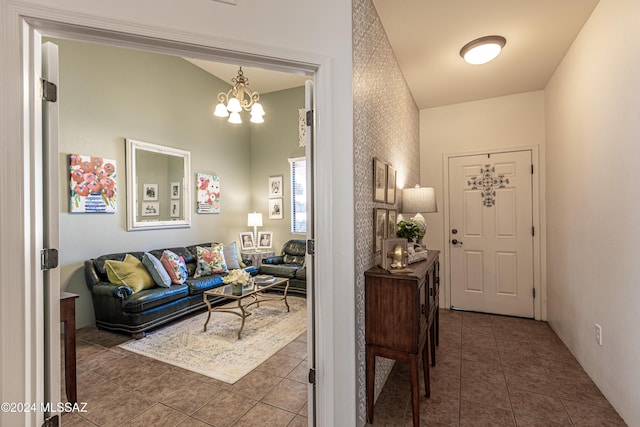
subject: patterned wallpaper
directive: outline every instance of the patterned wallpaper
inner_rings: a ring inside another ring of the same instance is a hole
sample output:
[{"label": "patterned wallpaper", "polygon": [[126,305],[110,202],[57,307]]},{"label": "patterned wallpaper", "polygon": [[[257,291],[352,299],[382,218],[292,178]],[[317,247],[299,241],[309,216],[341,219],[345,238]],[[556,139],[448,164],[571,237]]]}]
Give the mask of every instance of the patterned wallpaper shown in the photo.
[{"label": "patterned wallpaper", "polygon": [[[399,67],[372,0],[352,0],[353,28],[353,76],[355,191],[356,295],[356,328],[358,425],[366,424],[366,410],[364,280],[364,272],[377,263],[373,250],[373,209],[378,208],[399,209],[402,195],[398,191],[395,205],[373,202],[373,156],[397,169],[397,183],[405,188],[413,186],[419,182],[420,165],[419,126],[419,112]],[[389,360],[379,359],[376,368],[376,394],[380,390],[393,364]]]}]

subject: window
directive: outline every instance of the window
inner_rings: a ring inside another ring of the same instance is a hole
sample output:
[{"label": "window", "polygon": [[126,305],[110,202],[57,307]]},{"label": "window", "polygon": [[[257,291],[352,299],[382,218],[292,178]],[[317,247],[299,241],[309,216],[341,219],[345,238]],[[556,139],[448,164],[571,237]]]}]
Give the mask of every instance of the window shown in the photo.
[{"label": "window", "polygon": [[290,166],[291,198],[292,213],[291,218],[291,233],[307,233],[307,193],[306,188],[307,184],[306,179],[306,159],[303,157],[289,159]]}]

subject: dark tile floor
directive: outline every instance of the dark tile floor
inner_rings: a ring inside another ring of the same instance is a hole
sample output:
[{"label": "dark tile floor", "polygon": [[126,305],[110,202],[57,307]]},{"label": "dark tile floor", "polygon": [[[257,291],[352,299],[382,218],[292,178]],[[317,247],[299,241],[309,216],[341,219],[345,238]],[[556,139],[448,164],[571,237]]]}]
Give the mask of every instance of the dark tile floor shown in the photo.
[{"label": "dark tile floor", "polygon": [[[420,382],[420,421],[423,426],[620,426],[626,425],[561,341],[545,322],[508,317],[446,310],[441,310],[440,344],[436,351],[436,366],[430,369],[431,398],[424,397],[424,384]],[[408,368],[406,364],[396,363],[375,405],[373,426],[412,426]]]},{"label": "dark tile floor", "polygon": [[[498,316],[441,310],[440,343],[436,355],[436,366],[430,370],[431,398],[420,397],[421,426],[624,426],[625,424],[549,326],[545,322]],[[87,403],[88,412],[64,414],[64,426],[294,426],[307,426],[306,361],[306,333],[301,336],[234,385],[228,384],[120,349],[117,345],[128,340],[127,336],[101,331],[91,327],[78,330],[78,399]],[[396,363],[375,405],[375,426],[412,426],[408,371],[407,364]]]},{"label": "dark tile floor", "polygon": [[118,345],[129,340],[128,336],[97,330],[94,326],[77,330],[77,374],[78,402],[86,402],[86,413],[73,412],[64,414],[62,419],[63,426],[190,426],[277,426],[300,427],[308,425],[307,412],[307,400],[306,333],[300,336],[239,381],[232,385],[177,367],[121,349]]}]

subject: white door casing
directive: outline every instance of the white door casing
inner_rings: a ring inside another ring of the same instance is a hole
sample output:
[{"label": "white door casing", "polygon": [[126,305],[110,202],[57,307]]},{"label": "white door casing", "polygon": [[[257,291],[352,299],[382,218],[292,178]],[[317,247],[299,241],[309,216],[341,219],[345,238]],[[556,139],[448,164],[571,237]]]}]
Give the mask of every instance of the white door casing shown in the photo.
[{"label": "white door casing", "polygon": [[[44,209],[43,216],[43,247],[55,249],[59,248],[59,227],[60,195],[58,179],[53,179],[59,176],[58,155],[58,129],[59,105],[57,101],[53,102],[42,100],[43,139],[42,143],[44,182],[43,205]],[[44,271],[44,303],[45,307],[44,316],[44,336],[45,340],[44,349],[44,402],[61,402],[60,389],[60,369],[61,363],[60,348],[60,271],[57,267]],[[50,42],[42,44],[42,77],[59,87],[58,46]],[[45,417],[55,415],[57,408],[52,406]]]},{"label": "white door casing", "polygon": [[528,317],[534,317],[534,272],[532,150],[510,152],[450,157],[448,167],[449,186],[448,191],[449,208],[448,240],[451,307],[482,312]]}]

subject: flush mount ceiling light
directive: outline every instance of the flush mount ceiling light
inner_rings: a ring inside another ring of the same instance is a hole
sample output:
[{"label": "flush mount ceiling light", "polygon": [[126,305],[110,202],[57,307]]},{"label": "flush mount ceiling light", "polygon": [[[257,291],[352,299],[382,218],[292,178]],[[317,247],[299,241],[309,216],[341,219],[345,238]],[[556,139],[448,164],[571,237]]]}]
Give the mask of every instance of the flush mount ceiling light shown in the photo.
[{"label": "flush mount ceiling light", "polygon": [[499,55],[507,40],[504,37],[496,35],[492,35],[476,39],[466,44],[460,51],[460,56],[463,57],[466,62],[472,64],[483,64],[489,62]]},{"label": "flush mount ceiling light", "polygon": [[249,79],[244,76],[240,66],[237,77],[230,80],[235,84],[227,93],[222,92],[218,94],[219,104],[215,107],[214,115],[220,117],[229,117],[228,122],[236,124],[243,123],[239,113],[243,110],[250,112],[251,116],[250,122],[255,123],[264,123],[263,117],[265,113],[262,106],[258,101],[260,96],[258,92],[252,92],[248,89]]}]

